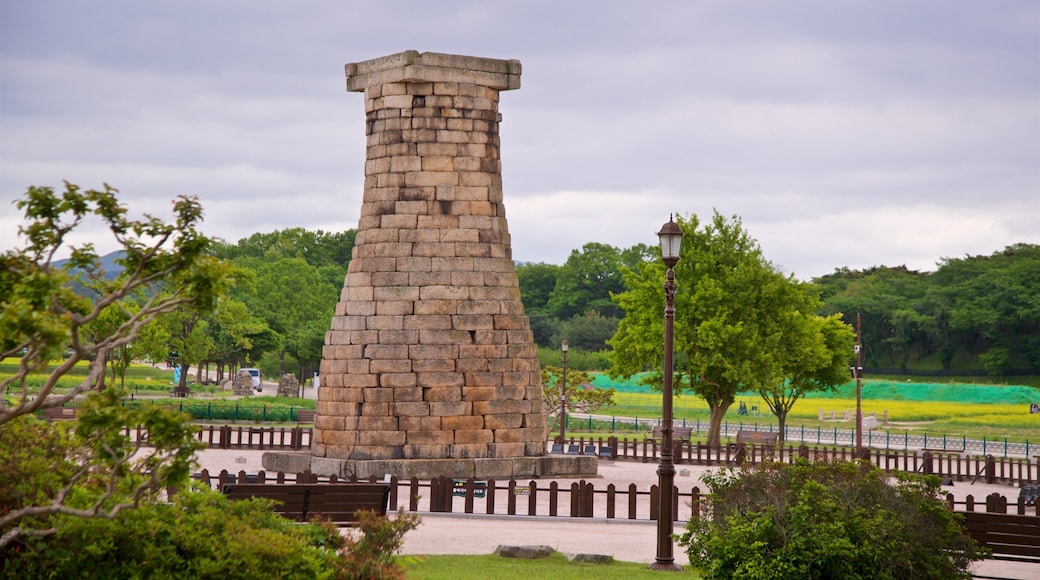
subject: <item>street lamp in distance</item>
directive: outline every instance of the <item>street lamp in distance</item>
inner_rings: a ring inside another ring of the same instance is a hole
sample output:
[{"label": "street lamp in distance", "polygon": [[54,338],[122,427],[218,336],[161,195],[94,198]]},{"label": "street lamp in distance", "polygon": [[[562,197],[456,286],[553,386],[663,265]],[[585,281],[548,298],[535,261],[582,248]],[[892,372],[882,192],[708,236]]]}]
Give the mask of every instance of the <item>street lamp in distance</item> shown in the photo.
[{"label": "street lamp in distance", "polygon": [[567,367],[567,354],[569,345],[567,340],[563,340],[561,344],[562,358],[561,393],[561,405],[559,422],[560,426],[559,443],[564,444],[565,442],[566,429],[567,407],[566,375]]},{"label": "street lamp in distance", "polygon": [[683,232],[670,216],[669,220],[658,233],[661,251],[661,258],[667,269],[666,280],[664,284],[666,303],[664,314],[665,320],[662,395],[662,444],[660,464],[657,471],[659,478],[659,501],[657,536],[657,554],[654,562],[650,567],[655,570],[678,571],[683,570],[674,560],[672,533],[674,528],[673,492],[675,468],[673,458],[672,420],[674,328],[676,286],[674,268],[679,261]]}]

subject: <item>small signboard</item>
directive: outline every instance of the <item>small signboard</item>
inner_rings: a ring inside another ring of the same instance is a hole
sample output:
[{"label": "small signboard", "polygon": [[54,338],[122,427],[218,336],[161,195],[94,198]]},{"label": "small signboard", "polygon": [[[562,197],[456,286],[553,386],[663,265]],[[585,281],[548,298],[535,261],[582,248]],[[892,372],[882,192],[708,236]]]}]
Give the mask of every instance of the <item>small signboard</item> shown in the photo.
[{"label": "small signboard", "polygon": [[530,495],[530,485],[518,485],[514,487],[514,495]]},{"label": "small signboard", "polygon": [[[453,481],[453,486],[452,495],[455,496],[465,497],[466,493],[467,480],[461,480],[457,479]],[[486,495],[487,485],[487,481],[474,481],[473,488],[473,496],[476,498],[484,498]]]}]

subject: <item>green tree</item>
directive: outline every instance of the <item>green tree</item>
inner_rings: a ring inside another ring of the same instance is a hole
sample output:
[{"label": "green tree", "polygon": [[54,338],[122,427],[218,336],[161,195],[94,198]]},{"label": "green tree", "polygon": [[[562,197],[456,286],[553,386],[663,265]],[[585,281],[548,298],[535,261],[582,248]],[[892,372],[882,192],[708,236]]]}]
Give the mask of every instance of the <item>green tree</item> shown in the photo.
[{"label": "green tree", "polygon": [[[145,500],[156,497],[158,490],[167,485],[186,485],[195,453],[202,445],[193,438],[196,430],[185,416],[153,404],[132,408],[122,406],[122,389],[111,388],[88,395],[80,406],[75,422],[54,427],[71,431],[50,433],[33,416],[21,416],[11,419],[0,426],[0,468],[6,474],[21,474],[6,494],[0,494],[0,549],[20,538],[49,536],[57,533],[61,517],[110,519]],[[148,432],[147,447],[126,437],[122,430],[131,425]]]},{"label": "green tree", "polygon": [[[590,413],[606,405],[614,405],[615,388],[599,389],[592,386],[592,377],[588,372],[567,368],[566,375],[566,415],[576,412],[583,413]],[[541,369],[544,406],[550,429],[559,428],[558,421],[560,413],[564,406],[564,390],[560,388],[564,377],[563,368],[549,365]],[[553,425],[554,420],[557,424]]]},{"label": "green tree", "polygon": [[566,320],[590,310],[594,310],[605,317],[618,317],[620,313],[617,306],[611,301],[611,294],[624,291],[624,279],[621,271],[625,266],[621,251],[612,246],[599,243],[586,243],[581,250],[572,251],[566,262],[557,272],[556,285],[551,294],[546,308],[559,320]]},{"label": "green tree", "polygon": [[338,267],[338,279],[330,280],[335,285],[342,286],[344,276],[352,254],[357,231],[353,229],[340,232],[311,231],[300,228],[289,228],[267,233],[256,233],[233,244],[221,243],[214,248],[214,254],[224,259],[231,260],[249,257],[265,262],[273,262],[288,258],[299,258],[318,268],[333,266]]},{"label": "green tree", "polygon": [[929,579],[970,578],[969,565],[985,555],[959,524],[958,515],[946,508],[940,497],[939,478],[899,472],[891,484],[892,475],[866,462],[811,463],[801,458],[795,464],[771,463],[737,469],[730,468],[706,475],[704,479],[709,489],[703,518],[693,518],[679,541],[704,579],[759,578],[862,578]]},{"label": "green tree", "polygon": [[287,258],[272,262],[266,262],[256,265],[257,290],[255,295],[242,297],[253,313],[267,324],[278,336],[279,374],[285,373],[285,358],[287,354],[295,358],[301,365],[299,378],[301,382],[305,379],[307,366],[320,360],[320,345],[324,343],[324,335],[329,328],[339,293],[339,288],[335,288],[324,279],[317,268],[298,258]]},{"label": "green tree", "polygon": [[[196,229],[202,218],[202,209],[195,198],[182,197],[173,202],[174,221],[169,224],[148,215],[142,220],[128,220],[126,207],[117,201],[116,190],[106,185],[100,190],[84,190],[66,182],[62,194],[49,187],[31,187],[15,205],[25,212],[26,223],[18,228],[27,245],[22,248],[0,253],[0,359],[21,354],[18,372],[0,381],[0,389],[14,396],[0,404],[0,425],[16,417],[69,402],[97,384],[110,353],[133,342],[156,317],[174,311],[208,310],[230,284],[227,264],[208,254],[212,241]],[[107,278],[92,244],[71,245],[66,238],[91,216],[100,219],[122,250],[119,274]],[[110,335],[88,338],[88,328],[110,308],[120,308],[120,302],[141,291],[145,298]],[[81,383],[61,393],[55,392],[56,381],[80,361],[89,361],[89,372]],[[52,361],[57,361],[38,390],[31,389],[26,377],[41,371]],[[64,251],[71,256],[64,267],[55,266],[55,256]],[[89,293],[76,291],[88,287]]]},{"label": "green tree", "polygon": [[[173,203],[174,221],[169,224],[151,216],[131,221],[112,187],[86,191],[66,182],[64,193],[49,187],[31,187],[15,205],[24,212],[27,223],[18,228],[27,245],[0,255],[0,360],[20,354],[17,373],[0,381],[0,389],[11,394],[0,402],[0,437],[13,437],[17,432],[12,422],[33,421],[28,415],[42,409],[60,406],[90,390],[105,372],[105,363],[113,352],[140,339],[144,330],[158,317],[171,312],[207,309],[229,288],[229,267],[209,254],[210,240],[196,229],[203,211],[195,198],[181,197]],[[29,493],[19,494],[0,510],[0,547],[24,536],[53,534],[52,518],[58,514],[80,517],[112,517],[168,482],[186,481],[195,445],[189,423],[158,408],[131,410],[120,407],[120,389],[108,389],[85,398],[76,420],[73,444],[57,451],[57,467],[46,474],[45,484]],[[92,244],[72,245],[67,241],[79,225],[92,216],[102,221],[121,249],[118,275],[106,274]],[[83,360],[90,368],[82,382],[59,393],[56,389],[58,379]],[[148,431],[150,450],[142,450],[121,434],[127,425],[138,425]],[[5,456],[4,474],[26,469],[16,446],[0,445],[0,450],[14,452]],[[121,310],[107,333],[90,334],[90,328],[111,309]],[[27,377],[40,371],[47,375],[41,387],[31,387]],[[55,265],[55,255],[66,250],[71,257],[63,268]],[[125,308],[128,297],[139,296],[135,308]],[[48,456],[36,458],[43,462],[56,460]]]},{"label": "green tree", "polygon": [[206,328],[212,348],[200,366],[207,368],[210,363],[217,363],[217,382],[223,382],[226,376],[224,370],[226,366],[229,375],[241,366],[249,366],[252,361],[259,360],[260,354],[266,350],[275,348],[277,342],[274,335],[262,320],[255,316],[243,302],[230,298],[221,300],[216,311],[212,313],[210,322]]},{"label": "green tree", "polygon": [[[711,222],[701,227],[696,216],[675,218],[686,236],[681,249],[681,259],[675,269],[678,286],[674,338],[675,357],[674,384],[677,394],[692,393],[705,399],[711,411],[708,444],[717,447],[721,442],[721,427],[726,412],[740,391],[758,391],[776,386],[779,361],[784,358],[783,328],[791,312],[803,310],[808,287],[779,272],[764,258],[758,245],[744,230],[738,217],[727,220],[716,211]],[[629,377],[648,368],[658,368],[663,357],[664,265],[658,260],[642,262],[635,270],[625,270],[625,280],[628,290],[613,296],[625,314],[611,343],[611,376]],[[664,371],[654,371],[644,381],[660,389]]]},{"label": "green tree", "polygon": [[544,310],[556,285],[560,266],[543,263],[525,263],[516,265],[516,270],[522,301],[527,312]]},{"label": "green tree", "polygon": [[849,360],[855,340],[853,329],[842,321],[840,314],[824,318],[795,310],[788,313],[788,329],[782,333],[782,341],[786,346],[778,349],[777,371],[779,376],[773,385],[759,389],[759,393],[778,420],[779,442],[784,443],[786,418],[796,402],[807,393],[831,390],[849,380]]},{"label": "green tree", "polygon": [[559,324],[557,330],[553,333],[550,344],[559,345],[565,338],[573,348],[591,352],[602,351],[608,349],[608,342],[618,328],[618,319],[610,317],[604,317],[594,310],[590,310],[582,315],[577,315]]}]

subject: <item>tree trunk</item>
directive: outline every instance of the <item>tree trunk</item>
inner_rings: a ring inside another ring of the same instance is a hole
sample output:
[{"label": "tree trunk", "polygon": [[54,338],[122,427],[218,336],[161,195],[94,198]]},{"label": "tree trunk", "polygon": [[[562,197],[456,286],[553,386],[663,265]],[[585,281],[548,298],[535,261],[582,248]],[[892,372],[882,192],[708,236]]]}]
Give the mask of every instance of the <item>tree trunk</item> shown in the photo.
[{"label": "tree trunk", "polygon": [[785,433],[786,417],[788,413],[788,410],[781,410],[779,409],[774,413],[778,420],[778,427],[779,431],[778,438],[778,447],[782,447],[785,442]]},{"label": "tree trunk", "polygon": [[710,418],[708,438],[708,448],[717,449],[721,448],[721,430],[723,421],[728,408],[733,404],[733,400],[710,407]]},{"label": "tree trunk", "polygon": [[189,366],[186,362],[182,362],[180,365],[181,372],[179,381],[178,386],[182,388],[186,387],[187,385],[188,374]]}]

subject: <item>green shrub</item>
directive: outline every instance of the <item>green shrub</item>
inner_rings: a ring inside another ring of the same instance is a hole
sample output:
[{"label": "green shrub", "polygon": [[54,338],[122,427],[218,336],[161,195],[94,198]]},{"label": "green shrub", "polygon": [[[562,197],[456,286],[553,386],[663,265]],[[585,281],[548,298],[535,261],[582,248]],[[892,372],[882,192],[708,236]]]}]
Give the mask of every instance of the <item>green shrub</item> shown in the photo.
[{"label": "green shrub", "polygon": [[[133,410],[120,406],[118,392],[88,400],[74,421],[42,422],[31,416],[18,417],[0,426],[0,535],[9,539],[0,549],[0,578],[56,578],[79,577],[106,578],[403,578],[401,568],[392,560],[406,532],[416,527],[419,518],[401,513],[395,520],[368,514],[361,519],[363,538],[346,540],[335,526],[321,522],[297,524],[272,512],[272,501],[259,499],[232,501],[214,491],[183,491],[167,503],[157,491],[166,483],[185,484],[188,479],[183,453],[192,456],[196,448],[184,417],[155,405]],[[138,471],[123,461],[135,448],[120,431],[131,417],[149,426],[153,443],[180,457],[166,464],[147,457]],[[55,497],[61,499],[62,509],[23,514],[18,520],[7,518],[20,510],[50,506]],[[32,528],[36,533],[15,533],[17,528]],[[109,509],[116,503],[128,506],[119,511]],[[159,479],[145,478],[145,473],[155,473]]]},{"label": "green shrub", "polygon": [[939,498],[939,479],[901,473],[893,484],[882,470],[866,463],[814,463],[802,459],[793,464],[765,464],[757,467],[725,470],[704,476],[709,490],[704,517],[692,520],[679,540],[705,579],[738,578],[816,578],[933,579],[970,578],[966,568],[984,554],[962,530],[957,517]]},{"label": "green shrub", "polygon": [[58,534],[47,538],[34,538],[15,547],[18,557],[5,557],[1,570],[6,577],[43,577],[60,578],[78,576],[113,578],[237,578],[251,577],[302,578],[333,578],[337,549],[343,546],[343,541],[335,527],[322,528],[311,524],[300,526],[274,513],[268,500],[229,501],[220,493],[205,491],[176,494],[173,503],[145,502],[135,509],[122,511],[114,519],[90,519],[64,516],[58,526]]},{"label": "green shrub", "polygon": [[178,493],[171,503],[145,502],[135,509],[125,510],[112,519],[94,519],[60,516],[55,536],[26,538],[0,552],[0,577],[47,578],[85,577],[106,578],[273,578],[404,579],[403,569],[392,556],[402,545],[403,535],[418,524],[418,516],[401,514],[394,520],[368,513],[361,518],[362,537],[357,540],[345,539],[335,526],[320,521],[300,525],[274,513],[271,500],[257,499],[230,501],[222,494],[209,490]]}]

